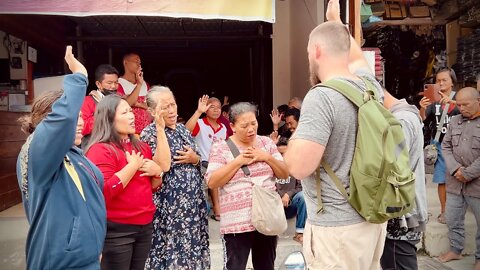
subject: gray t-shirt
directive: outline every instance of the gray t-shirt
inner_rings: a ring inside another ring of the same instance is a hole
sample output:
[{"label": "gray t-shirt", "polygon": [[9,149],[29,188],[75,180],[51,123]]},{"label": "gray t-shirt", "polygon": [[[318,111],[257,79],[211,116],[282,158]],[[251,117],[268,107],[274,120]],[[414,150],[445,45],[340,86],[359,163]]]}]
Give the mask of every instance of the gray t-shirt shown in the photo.
[{"label": "gray t-shirt", "polygon": [[[358,108],[345,97],[336,91],[326,87],[317,87],[310,90],[307,94],[302,105],[301,115],[297,129],[291,139],[304,139],[318,143],[326,147],[323,157],[341,180],[348,191],[349,187],[349,173],[352,162],[355,147],[357,128],[357,118]],[[322,167],[320,174],[321,180],[322,201],[324,205],[324,212],[317,214],[318,205],[315,176],[316,172],[304,179],[302,183],[307,210],[308,219],[311,224],[319,226],[345,226],[360,223],[365,221],[347,201],[336,187]],[[355,75],[365,78],[375,85],[383,103],[383,89],[370,71],[362,70]],[[359,80],[352,81],[344,80],[361,91],[365,91],[366,87],[363,81]]]}]

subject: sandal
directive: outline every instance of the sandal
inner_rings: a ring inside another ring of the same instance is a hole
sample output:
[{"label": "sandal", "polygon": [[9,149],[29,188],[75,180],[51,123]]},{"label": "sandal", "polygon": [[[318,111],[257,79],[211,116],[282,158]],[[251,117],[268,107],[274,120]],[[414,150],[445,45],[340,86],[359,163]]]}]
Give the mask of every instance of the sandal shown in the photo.
[{"label": "sandal", "polygon": [[442,213],[438,215],[437,220],[438,222],[442,224],[446,224],[445,215],[446,214]]},{"label": "sandal", "polygon": [[300,243],[301,244],[303,244],[303,233],[295,233],[294,238],[293,236],[293,240]]},{"label": "sandal", "polygon": [[209,217],[212,218],[214,220],[219,222],[220,220],[220,215],[217,215],[213,214]]}]

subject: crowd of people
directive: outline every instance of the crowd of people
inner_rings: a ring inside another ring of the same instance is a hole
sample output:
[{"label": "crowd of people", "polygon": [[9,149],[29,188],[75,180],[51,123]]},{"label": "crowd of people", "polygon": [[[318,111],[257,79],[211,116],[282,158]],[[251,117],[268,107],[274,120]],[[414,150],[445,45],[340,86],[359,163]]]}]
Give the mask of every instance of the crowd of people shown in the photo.
[{"label": "crowd of people", "polygon": [[[296,218],[294,240],[302,244],[308,269],[418,269],[416,244],[420,242],[429,217],[427,208],[424,145],[435,145],[438,153],[434,167],[433,182],[437,184],[441,210],[438,222],[447,224],[450,249],[439,258],[444,262],[461,258],[465,239],[464,219],[467,206],[472,209],[478,226],[480,222],[480,95],[477,89],[470,87],[455,90],[456,79],[454,71],[448,68],[439,70],[435,76],[441,99],[431,100],[424,96],[416,107],[394,97],[375,78],[361,50],[341,20],[338,0],[330,0],[326,14],[327,22],[320,24],[310,34],[307,49],[312,87],[303,100],[295,97],[271,111],[272,133],[266,136],[258,134],[257,107],[249,102],[228,103],[228,97],[223,100],[205,95],[200,97],[196,111],[185,123],[180,123],[174,91],[165,86],[151,86],[145,82],[139,54],[131,53],[124,56],[122,77],[114,66],[105,64],[98,66],[94,74],[96,89],[87,94],[88,72],[74,56],[70,45],[66,47],[65,60],[72,74],[65,76],[62,91],[50,91],[35,100],[30,114],[21,118],[22,128],[29,135],[18,157],[17,176],[25,210],[30,226],[26,246],[27,269],[211,269],[208,222],[219,222],[224,251],[224,269],[245,269],[250,252],[254,269],[274,269],[278,236],[259,233],[252,222],[252,192],[254,184],[278,192],[286,218]],[[321,162],[327,162],[347,191],[350,184],[350,172],[356,148],[358,108],[338,91],[320,84],[334,79],[361,93],[372,91],[380,102],[401,124],[409,159],[410,168],[415,177],[415,205],[408,213],[379,224],[367,222],[342,194]],[[475,269],[480,269],[480,231],[476,233]],[[320,212],[317,207],[320,200],[324,204]]]}]

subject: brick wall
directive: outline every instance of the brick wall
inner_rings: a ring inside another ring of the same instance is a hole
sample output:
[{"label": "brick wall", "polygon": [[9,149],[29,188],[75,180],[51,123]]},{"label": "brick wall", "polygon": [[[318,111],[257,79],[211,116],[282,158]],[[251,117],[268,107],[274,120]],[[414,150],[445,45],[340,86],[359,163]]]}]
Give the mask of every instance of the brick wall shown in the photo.
[{"label": "brick wall", "polygon": [[21,197],[16,176],[16,160],[19,152],[27,136],[20,130],[20,124],[16,121],[23,113],[7,112],[1,111],[0,114],[0,211],[4,210],[21,202]]}]

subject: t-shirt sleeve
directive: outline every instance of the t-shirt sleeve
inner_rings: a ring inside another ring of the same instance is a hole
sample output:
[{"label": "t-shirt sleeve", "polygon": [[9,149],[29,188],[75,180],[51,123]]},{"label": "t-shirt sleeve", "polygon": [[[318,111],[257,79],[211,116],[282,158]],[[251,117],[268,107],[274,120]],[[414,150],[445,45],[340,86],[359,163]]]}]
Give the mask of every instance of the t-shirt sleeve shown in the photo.
[{"label": "t-shirt sleeve", "polygon": [[216,140],[212,145],[209,157],[209,161],[205,177],[206,182],[208,183],[213,172],[224,166],[228,163],[225,157],[226,151],[230,151],[225,141],[223,140]]},{"label": "t-shirt sleeve", "polygon": [[195,126],[191,133],[192,137],[196,137],[200,131],[200,127],[198,123],[198,121],[202,120],[200,118],[195,124]]},{"label": "t-shirt sleeve", "polygon": [[122,85],[119,83],[117,89],[117,94],[121,96],[125,96],[125,92]]},{"label": "t-shirt sleeve", "polygon": [[274,143],[270,138],[265,136],[261,136],[261,139],[264,144],[266,149],[274,158],[278,160],[283,161],[283,157],[282,156],[278,150],[277,146]]},{"label": "t-shirt sleeve", "polygon": [[335,111],[332,102],[325,91],[327,89],[318,87],[309,91],[306,96],[302,105],[301,115],[299,121],[298,127],[292,136],[291,140],[299,139],[303,139],[315,142],[324,146],[326,146],[333,129]]},{"label": "t-shirt sleeve", "polygon": [[436,105],[432,104],[428,106],[427,107],[425,111],[425,117],[428,118],[429,116],[433,114],[435,106]]}]

